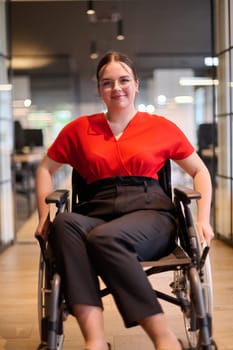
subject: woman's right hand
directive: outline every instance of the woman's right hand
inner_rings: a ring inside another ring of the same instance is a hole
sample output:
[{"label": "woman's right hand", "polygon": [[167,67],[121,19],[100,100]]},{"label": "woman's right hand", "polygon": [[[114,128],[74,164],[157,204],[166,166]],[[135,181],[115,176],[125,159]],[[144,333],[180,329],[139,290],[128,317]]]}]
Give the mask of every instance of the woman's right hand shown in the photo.
[{"label": "woman's right hand", "polygon": [[40,220],[37,227],[35,234],[35,238],[41,237],[44,241],[47,241],[50,229],[52,224],[50,220],[49,213],[45,220]]}]

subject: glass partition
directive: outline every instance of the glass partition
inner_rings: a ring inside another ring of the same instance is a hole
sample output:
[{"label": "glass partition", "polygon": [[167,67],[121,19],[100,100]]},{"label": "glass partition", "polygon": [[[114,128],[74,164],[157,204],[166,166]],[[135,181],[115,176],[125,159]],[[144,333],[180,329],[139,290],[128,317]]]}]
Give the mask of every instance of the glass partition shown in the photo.
[{"label": "glass partition", "polygon": [[13,145],[12,122],[12,88],[9,83],[8,76],[9,59],[7,53],[6,17],[6,2],[1,0],[0,3],[0,250],[10,243],[14,240],[14,224],[13,209],[12,192],[11,169],[11,156]]}]

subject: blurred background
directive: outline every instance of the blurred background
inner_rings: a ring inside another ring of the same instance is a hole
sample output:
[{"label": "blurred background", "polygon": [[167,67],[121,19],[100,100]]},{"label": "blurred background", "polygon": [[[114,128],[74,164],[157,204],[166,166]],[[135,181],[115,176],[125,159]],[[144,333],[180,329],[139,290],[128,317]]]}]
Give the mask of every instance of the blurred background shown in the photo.
[{"label": "blurred background", "polygon": [[[95,70],[99,59],[109,50],[116,50],[128,54],[135,62],[140,82],[140,92],[136,102],[137,109],[166,116],[178,125],[184,131],[196,148],[210,170],[214,189],[213,194],[212,217],[214,227],[218,237],[232,244],[233,240],[233,222],[232,107],[232,27],[232,1],[202,0],[69,0],[38,1],[34,0],[0,0],[0,96],[1,100],[0,119],[1,144],[0,153],[1,166],[0,177],[0,192],[1,196],[0,213],[0,245],[2,249],[17,239],[17,232],[24,222],[35,211],[34,180],[36,168],[44,153],[61,128],[72,119],[84,114],[89,114],[105,110],[99,99],[96,86]],[[60,183],[70,171],[65,167],[55,179],[55,185]],[[188,183],[188,179],[174,169],[175,181]],[[1,204],[7,202],[7,208]]]}]

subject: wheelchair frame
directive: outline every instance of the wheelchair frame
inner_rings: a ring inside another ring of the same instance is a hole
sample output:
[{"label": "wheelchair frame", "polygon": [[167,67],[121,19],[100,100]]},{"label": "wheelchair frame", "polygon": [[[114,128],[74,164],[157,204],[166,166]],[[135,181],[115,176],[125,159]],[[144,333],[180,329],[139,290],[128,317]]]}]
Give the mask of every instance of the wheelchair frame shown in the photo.
[{"label": "wheelchair frame", "polygon": [[[210,263],[209,258],[209,247],[202,247],[198,240],[198,238],[193,221],[190,206],[192,200],[197,200],[201,197],[199,193],[191,189],[177,187],[172,191],[174,192],[173,199],[177,212],[178,218],[178,244],[174,251],[169,255],[157,261],[148,261],[142,262],[142,266],[148,276],[168,271],[173,271],[174,278],[170,286],[173,295],[167,294],[157,290],[153,290],[159,298],[175,305],[179,306],[183,314],[186,334],[190,350],[217,350],[217,346],[212,337],[213,298],[212,291],[212,280]],[[39,237],[39,241],[41,249],[39,268],[38,295],[38,316],[40,336],[40,344],[36,350],[62,350],[64,338],[63,323],[69,313],[60,290],[60,277],[56,270],[56,265],[49,244]],[[56,215],[61,212],[70,210],[69,190],[57,190],[46,198],[46,203],[51,204],[55,204],[57,209]],[[72,210],[77,202],[77,196],[82,199],[85,191],[84,182],[77,173],[73,169],[72,178]],[[165,192],[172,198],[171,177],[170,161],[167,161],[164,167],[159,171],[159,181]],[[101,296],[103,297],[109,294],[108,288],[101,289]]]}]

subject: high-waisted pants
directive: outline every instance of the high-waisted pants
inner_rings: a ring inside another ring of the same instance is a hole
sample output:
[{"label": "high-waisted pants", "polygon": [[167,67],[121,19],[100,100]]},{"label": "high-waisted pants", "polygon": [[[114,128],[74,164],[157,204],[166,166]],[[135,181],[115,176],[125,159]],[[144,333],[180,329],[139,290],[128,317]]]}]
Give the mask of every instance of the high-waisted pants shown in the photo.
[{"label": "high-waisted pants", "polygon": [[52,243],[58,268],[62,279],[62,286],[68,306],[72,309],[72,305],[83,304],[102,307],[97,276],[100,276],[112,294],[126,327],[134,326],[141,320],[148,316],[163,312],[150,283],[139,261],[158,259],[172,251],[175,241],[176,224],[174,219],[163,211],[151,210],[137,210],[120,216],[108,221],[98,218],[76,213],[61,213],[55,219],[53,224]]}]

